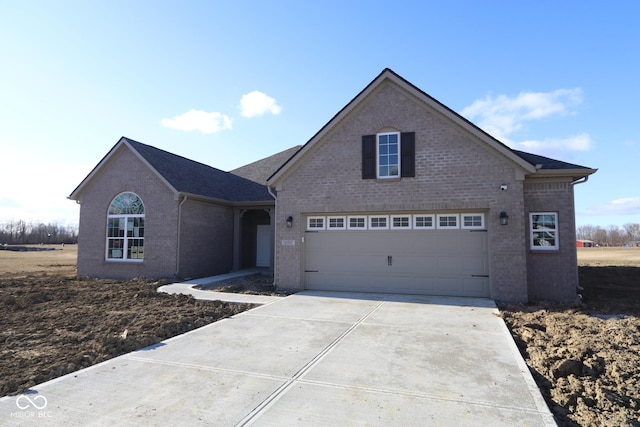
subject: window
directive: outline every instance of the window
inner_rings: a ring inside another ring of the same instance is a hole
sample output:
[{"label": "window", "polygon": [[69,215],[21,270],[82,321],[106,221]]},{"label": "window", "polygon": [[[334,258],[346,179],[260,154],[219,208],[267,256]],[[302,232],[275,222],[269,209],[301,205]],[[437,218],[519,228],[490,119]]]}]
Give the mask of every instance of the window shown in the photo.
[{"label": "window", "polygon": [[325,217],[308,217],[307,220],[307,230],[324,230],[325,228]]},{"label": "window", "polygon": [[455,229],[459,228],[458,225],[458,214],[443,214],[437,216],[438,220],[437,229]]},{"label": "window", "polygon": [[120,194],[114,198],[109,207],[107,218],[107,245],[106,256],[107,260],[136,261],[142,261],[144,258],[144,231],[145,213],[144,206],[141,199],[135,194],[130,192],[126,192]]},{"label": "window", "polygon": [[362,178],[365,179],[411,177],[415,177],[415,132],[388,132],[375,135],[366,135],[362,136]]},{"label": "window", "polygon": [[410,216],[408,215],[406,216],[392,216],[391,219],[391,228],[394,229],[410,229],[411,227],[411,223]]},{"label": "window", "polygon": [[366,227],[367,220],[366,216],[349,216],[348,219],[348,229],[351,230],[367,230],[367,225]]},{"label": "window", "polygon": [[388,221],[388,216],[370,216],[369,219],[369,229],[387,229],[389,228]]},{"label": "window", "polygon": [[558,213],[551,213],[546,212],[542,213],[530,213],[530,230],[531,250],[555,250],[559,249],[558,232]]},{"label": "window", "polygon": [[394,178],[400,176],[400,158],[399,154],[400,140],[400,135],[397,133],[385,133],[377,135],[377,149],[378,169],[377,178]]},{"label": "window", "polygon": [[484,229],[484,214],[477,214],[462,214],[461,229]]},{"label": "window", "polygon": [[414,229],[435,229],[434,215],[415,214],[413,218],[414,220],[414,226],[413,224]]},{"label": "window", "polygon": [[341,216],[342,217],[328,217],[328,229],[340,230],[344,230],[346,228],[345,217]]}]

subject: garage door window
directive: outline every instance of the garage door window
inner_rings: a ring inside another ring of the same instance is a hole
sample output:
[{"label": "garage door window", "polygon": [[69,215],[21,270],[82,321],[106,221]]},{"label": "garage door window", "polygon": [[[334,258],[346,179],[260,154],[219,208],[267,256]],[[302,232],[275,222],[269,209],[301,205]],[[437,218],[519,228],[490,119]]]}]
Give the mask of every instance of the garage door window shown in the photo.
[{"label": "garage door window", "polygon": [[328,229],[331,230],[344,230],[346,227],[346,218],[343,216],[339,217],[328,217]]},{"label": "garage door window", "polygon": [[484,229],[484,214],[462,214],[462,220],[461,229]]},{"label": "garage door window", "polygon": [[394,229],[410,229],[411,227],[411,222],[410,218],[412,217],[408,216],[391,216],[391,228]]},{"label": "garage door window", "polygon": [[530,213],[530,230],[531,250],[555,250],[559,249],[558,230],[558,213],[542,212],[544,213]]},{"label": "garage door window", "polygon": [[414,215],[413,220],[414,218],[414,229],[435,229],[435,215],[425,215],[419,214],[421,215]]},{"label": "garage door window", "polygon": [[307,229],[310,230],[324,230],[325,228],[325,217],[308,217],[307,222]]},{"label": "garage door window", "polygon": [[389,228],[388,221],[388,216],[370,216],[369,219],[369,229],[372,230],[376,230],[387,229]]},{"label": "garage door window", "polygon": [[366,230],[367,228],[366,223],[367,225],[367,220],[366,216],[349,216],[348,219],[348,229],[351,230]]},{"label": "garage door window", "polygon": [[438,228],[441,229],[457,229],[459,228],[458,223],[458,215],[444,214],[442,215],[438,215]]}]

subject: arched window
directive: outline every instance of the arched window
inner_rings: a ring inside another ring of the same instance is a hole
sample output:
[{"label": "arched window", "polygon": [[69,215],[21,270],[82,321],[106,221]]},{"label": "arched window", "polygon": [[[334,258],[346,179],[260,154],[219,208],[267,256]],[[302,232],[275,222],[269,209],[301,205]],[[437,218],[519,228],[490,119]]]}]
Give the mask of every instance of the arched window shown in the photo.
[{"label": "arched window", "polygon": [[124,192],[115,197],[109,206],[107,218],[107,247],[106,256],[107,260],[140,261],[144,260],[144,224],[145,212],[143,202],[136,194],[129,192]]}]

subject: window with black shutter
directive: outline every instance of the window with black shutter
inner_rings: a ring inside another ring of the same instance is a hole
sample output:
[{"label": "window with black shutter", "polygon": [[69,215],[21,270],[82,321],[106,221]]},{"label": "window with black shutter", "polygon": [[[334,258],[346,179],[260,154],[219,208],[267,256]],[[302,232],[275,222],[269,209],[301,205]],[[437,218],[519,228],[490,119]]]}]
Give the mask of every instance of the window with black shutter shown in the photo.
[{"label": "window with black shutter", "polygon": [[409,177],[415,177],[415,132],[389,132],[375,135],[366,135],[362,136],[362,178],[365,179]]}]

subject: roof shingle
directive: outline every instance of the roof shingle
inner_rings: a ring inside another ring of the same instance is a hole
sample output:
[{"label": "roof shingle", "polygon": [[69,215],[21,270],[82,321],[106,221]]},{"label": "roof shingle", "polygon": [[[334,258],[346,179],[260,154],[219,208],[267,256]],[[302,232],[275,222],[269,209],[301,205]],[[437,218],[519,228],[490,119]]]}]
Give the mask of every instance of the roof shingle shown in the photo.
[{"label": "roof shingle", "polygon": [[265,186],[229,172],[226,172],[142,143],[123,137],[129,144],[136,151],[163,177],[179,192],[193,194],[210,198],[225,200],[231,202],[249,202],[274,201]]}]

